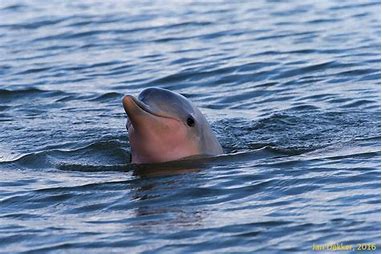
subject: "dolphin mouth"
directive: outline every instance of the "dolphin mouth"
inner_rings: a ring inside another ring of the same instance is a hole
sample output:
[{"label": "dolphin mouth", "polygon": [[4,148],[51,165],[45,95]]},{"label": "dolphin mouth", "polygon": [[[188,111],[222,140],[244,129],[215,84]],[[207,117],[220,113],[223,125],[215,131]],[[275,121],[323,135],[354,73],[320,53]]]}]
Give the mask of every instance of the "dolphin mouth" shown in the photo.
[{"label": "dolphin mouth", "polygon": [[131,99],[131,100],[135,105],[136,106],[142,110],[150,114],[155,115],[157,115],[151,110],[150,110],[148,106],[134,97],[130,95],[124,96],[123,103],[126,113],[128,112],[127,107],[128,109],[127,102],[126,104],[125,100]]},{"label": "dolphin mouth", "polygon": [[135,107],[139,108],[140,110],[145,112],[149,114],[157,117],[168,118],[174,119],[174,118],[167,116],[159,114],[150,109],[149,105],[146,104],[142,102],[133,96],[129,95],[126,95],[123,99],[123,104],[125,111],[129,117],[129,118],[132,116],[129,116],[129,111],[128,100],[132,101]]}]

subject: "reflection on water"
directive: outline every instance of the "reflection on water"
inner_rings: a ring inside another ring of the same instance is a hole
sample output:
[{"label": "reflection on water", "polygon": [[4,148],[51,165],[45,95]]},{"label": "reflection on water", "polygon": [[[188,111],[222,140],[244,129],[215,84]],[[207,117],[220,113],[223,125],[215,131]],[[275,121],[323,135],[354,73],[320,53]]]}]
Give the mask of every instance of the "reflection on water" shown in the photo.
[{"label": "reflection on water", "polygon": [[[165,229],[168,228],[170,229],[175,226],[186,227],[202,226],[203,217],[205,216],[203,211],[196,206],[182,207],[184,206],[174,206],[172,200],[174,200],[174,193],[176,193],[180,186],[187,184],[190,188],[197,187],[193,181],[193,174],[192,174],[185,176],[181,180],[169,178],[150,178],[142,181],[136,186],[132,185],[132,199],[136,202],[135,215],[138,219],[134,226],[146,229],[151,229],[155,231],[159,228]],[[182,199],[181,194],[175,199]]]}]

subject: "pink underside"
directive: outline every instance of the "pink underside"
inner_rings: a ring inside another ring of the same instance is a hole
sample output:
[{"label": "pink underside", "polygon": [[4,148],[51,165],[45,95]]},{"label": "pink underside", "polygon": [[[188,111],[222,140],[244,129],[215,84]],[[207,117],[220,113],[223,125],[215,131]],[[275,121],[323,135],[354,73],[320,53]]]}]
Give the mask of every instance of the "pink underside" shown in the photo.
[{"label": "pink underside", "polygon": [[179,121],[172,119],[160,119],[165,124],[156,124],[152,126],[147,125],[143,127],[139,126],[139,131],[135,130],[133,126],[129,126],[129,137],[132,149],[132,163],[155,163],[175,160],[194,155],[199,153],[194,141],[187,131],[186,126]]}]

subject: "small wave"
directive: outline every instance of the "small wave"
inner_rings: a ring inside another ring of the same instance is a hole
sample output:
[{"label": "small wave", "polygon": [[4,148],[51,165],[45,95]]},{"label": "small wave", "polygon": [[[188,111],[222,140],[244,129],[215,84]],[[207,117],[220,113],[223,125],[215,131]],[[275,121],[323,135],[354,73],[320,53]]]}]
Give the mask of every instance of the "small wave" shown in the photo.
[{"label": "small wave", "polygon": [[2,27],[13,29],[28,29],[32,30],[37,29],[42,27],[55,25],[62,22],[66,20],[66,18],[61,18],[55,19],[49,18],[51,19],[43,20],[39,19],[35,20],[30,20],[24,23],[20,24],[10,24],[2,25]]},{"label": "small wave", "polygon": [[283,78],[288,78],[299,75],[302,73],[304,73],[304,75],[308,73],[320,71],[323,71],[328,68],[332,68],[337,67],[337,69],[340,65],[335,61],[329,61],[322,63],[318,64],[314,64],[306,67],[296,69],[288,70],[275,75],[274,78],[278,79]]},{"label": "small wave", "polygon": [[104,93],[106,94],[99,95],[94,98],[89,99],[89,101],[113,101],[122,99],[123,95],[122,93],[110,92],[108,93]]},{"label": "small wave", "polygon": [[11,4],[13,5],[9,5],[4,7],[0,9],[2,11],[17,11],[15,12],[22,10],[24,10],[28,8],[28,6],[24,4]]},{"label": "small wave", "polygon": [[31,88],[25,88],[16,90],[6,89],[0,89],[0,99],[3,101],[10,101],[14,99],[19,99],[25,97],[31,98],[29,97],[32,96],[42,96],[46,97],[57,96],[65,94],[65,92],[57,90],[44,90],[33,87],[29,87]]},{"label": "small wave", "polygon": [[22,168],[32,169],[36,169],[63,168],[67,168],[71,165],[82,167],[97,168],[97,167],[101,168],[107,165],[117,165],[126,164],[129,162],[130,158],[129,152],[124,149],[125,144],[117,141],[99,141],[81,148],[66,150],[62,150],[56,149],[37,152],[10,158],[10,159],[1,161],[0,163],[4,165],[16,165]]}]

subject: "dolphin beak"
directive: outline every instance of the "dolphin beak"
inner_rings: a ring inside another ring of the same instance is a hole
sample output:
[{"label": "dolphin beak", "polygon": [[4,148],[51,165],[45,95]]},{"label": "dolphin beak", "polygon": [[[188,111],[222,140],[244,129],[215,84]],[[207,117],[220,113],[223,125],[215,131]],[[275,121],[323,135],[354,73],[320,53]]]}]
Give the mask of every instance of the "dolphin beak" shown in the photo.
[{"label": "dolphin beak", "polygon": [[137,114],[141,114],[150,115],[158,117],[172,118],[169,116],[167,116],[157,112],[150,107],[150,106],[130,95],[125,95],[122,101],[125,111],[129,117],[130,118]]},{"label": "dolphin beak", "polygon": [[156,116],[149,108],[147,105],[141,102],[134,97],[130,95],[126,95],[122,100],[122,104],[130,122],[133,126],[142,128],[143,124],[144,126],[147,121],[153,120]]},{"label": "dolphin beak", "polygon": [[126,95],[122,100],[123,107],[128,117],[129,122],[136,130],[140,129],[149,128],[154,128],[153,125],[157,128],[161,126],[165,126],[170,119],[178,121],[178,120],[169,116],[163,115],[160,113],[158,113],[150,107],[150,106],[130,95]]},{"label": "dolphin beak", "polygon": [[125,95],[122,101],[123,106],[125,111],[128,116],[128,117],[132,124],[133,123],[143,114],[147,114],[148,113],[138,100],[134,97],[130,95]]},{"label": "dolphin beak", "polygon": [[126,113],[126,114],[130,115],[135,107],[137,107],[136,103],[134,101],[134,97],[130,95],[127,95],[123,97],[122,102],[124,109]]},{"label": "dolphin beak", "polygon": [[125,111],[128,115],[130,117],[134,114],[138,113],[138,112],[151,114],[152,115],[158,115],[152,111],[149,106],[132,96],[130,95],[125,95],[122,101]]}]

